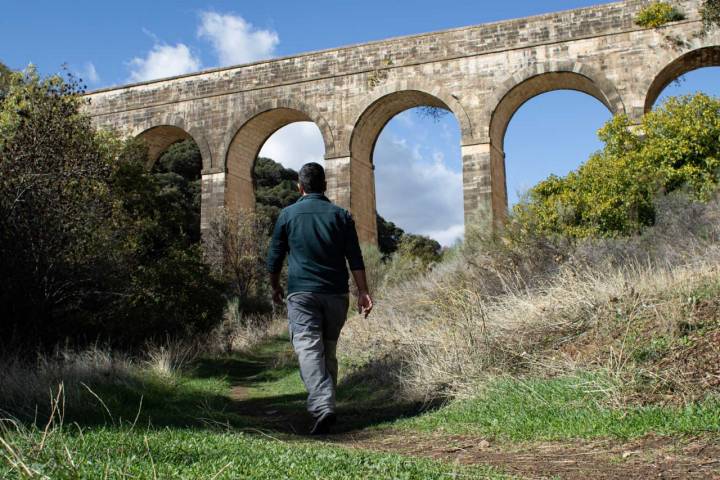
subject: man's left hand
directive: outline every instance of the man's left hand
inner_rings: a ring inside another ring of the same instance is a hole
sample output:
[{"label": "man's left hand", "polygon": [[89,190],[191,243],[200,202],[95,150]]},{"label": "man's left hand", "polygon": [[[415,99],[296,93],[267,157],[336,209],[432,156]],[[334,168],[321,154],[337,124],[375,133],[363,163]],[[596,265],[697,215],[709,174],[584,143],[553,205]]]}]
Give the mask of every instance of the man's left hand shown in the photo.
[{"label": "man's left hand", "polygon": [[272,296],[274,303],[280,305],[284,303],[284,293],[283,289],[280,287],[273,290],[273,294]]}]

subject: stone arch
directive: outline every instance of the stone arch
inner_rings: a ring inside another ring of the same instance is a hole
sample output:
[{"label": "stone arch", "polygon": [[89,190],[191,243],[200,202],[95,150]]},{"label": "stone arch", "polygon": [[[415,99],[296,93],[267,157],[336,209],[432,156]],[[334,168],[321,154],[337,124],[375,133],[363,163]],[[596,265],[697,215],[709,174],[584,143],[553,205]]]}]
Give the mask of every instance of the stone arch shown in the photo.
[{"label": "stone arch", "polygon": [[648,80],[644,86],[645,96],[643,111],[645,113],[649,112],[652,108],[662,92],[669,84],[679,77],[691,71],[705,67],[713,67],[720,66],[720,45],[697,48],[684,53],[673,59],[662,68],[653,78]]},{"label": "stone arch", "polygon": [[454,116],[460,125],[463,142],[473,139],[473,131],[470,119],[456,96],[431,85],[426,85],[421,82],[399,81],[374,89],[363,102],[359,102],[363,107],[351,125],[352,129],[349,136],[350,169],[349,174],[350,193],[349,206],[353,214],[361,241],[365,243],[376,243],[377,237],[375,183],[374,175],[373,156],[378,137],[389,121],[398,114],[411,108],[423,106],[435,107],[450,111]]},{"label": "stone arch", "polygon": [[225,199],[224,204],[230,211],[255,210],[255,200],[253,171],[256,159],[263,145],[271,135],[281,128],[294,122],[307,121],[312,122],[320,129],[327,153],[336,150],[331,128],[327,121],[314,109],[299,101],[278,99],[259,104],[233,123],[224,143]]},{"label": "stone arch", "polygon": [[132,136],[143,139],[146,143],[148,148],[148,167],[152,167],[159,157],[168,147],[177,142],[190,138],[195,142],[201,152],[203,172],[212,169],[212,157],[208,142],[202,132],[197,128],[191,127],[187,127],[183,119],[179,117],[171,117],[160,121],[137,125],[133,132]]},{"label": "stone arch", "polygon": [[[575,62],[548,62],[534,65],[517,72],[503,82],[489,101],[488,106],[493,109],[488,116],[490,122],[487,134],[490,141],[497,140],[504,135],[512,117],[523,104],[536,96],[555,90],[573,90],[582,92],[590,95],[602,102],[613,114],[624,113],[625,109],[623,102],[613,83],[599,71],[591,67]],[[502,143],[494,145],[502,149]]]},{"label": "stone arch", "polygon": [[[357,127],[363,118],[370,112],[374,105],[378,105],[381,100],[391,95],[404,92],[417,92],[416,101],[426,101],[434,103],[414,103],[409,99],[402,104],[402,108],[389,117],[379,128],[378,134],[393,116],[407,109],[419,106],[435,106],[448,110],[453,113],[460,126],[461,134],[461,140],[463,144],[473,144],[475,137],[475,132],[470,117],[461,103],[458,95],[449,92],[445,89],[440,87],[435,83],[415,79],[411,80],[400,80],[383,84],[375,88],[363,99],[357,102],[361,107],[356,116],[347,128],[347,137],[352,145],[353,138],[357,132]],[[399,109],[401,104],[397,104]]]},{"label": "stone arch", "polygon": [[517,72],[503,82],[489,101],[488,107],[493,109],[487,115],[489,122],[487,137],[489,141],[489,161],[492,209],[494,216],[499,218],[505,215],[507,210],[507,188],[505,174],[505,163],[504,142],[507,129],[515,113],[529,100],[544,93],[559,90],[571,90],[583,92],[595,98],[605,105],[612,114],[625,113],[625,106],[613,83],[598,70],[577,62],[549,62],[537,64]]}]

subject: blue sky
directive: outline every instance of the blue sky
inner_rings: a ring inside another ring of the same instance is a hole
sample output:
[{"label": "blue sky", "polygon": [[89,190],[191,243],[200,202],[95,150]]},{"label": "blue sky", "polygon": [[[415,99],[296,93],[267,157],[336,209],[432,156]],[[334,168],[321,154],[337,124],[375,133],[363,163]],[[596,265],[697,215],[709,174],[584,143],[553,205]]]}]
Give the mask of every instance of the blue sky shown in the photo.
[{"label": "blue sky", "polygon": [[[140,1],[108,2],[77,0],[68,2],[7,0],[0,19],[0,61],[17,70],[32,62],[44,73],[55,73],[63,63],[84,78],[90,89],[215,67],[398,36],[482,23],[602,3],[589,0],[508,0],[497,2],[417,0],[410,2],[323,0],[311,2],[281,1]],[[378,212],[410,231],[431,235],[447,245],[462,235],[462,191],[458,125],[450,114],[438,121],[422,118],[410,110],[393,119],[381,134],[375,154]],[[524,105],[512,120],[506,138],[508,190],[511,204],[517,200],[517,195],[551,173],[564,174],[575,168],[600,146],[595,133],[610,115],[598,101],[582,93],[562,91],[543,94]],[[262,152],[294,168],[307,161],[322,159],[323,149],[319,132],[313,124],[293,124],[273,135]],[[703,91],[720,96],[720,68],[692,71],[683,82],[669,86],[664,95]]]}]

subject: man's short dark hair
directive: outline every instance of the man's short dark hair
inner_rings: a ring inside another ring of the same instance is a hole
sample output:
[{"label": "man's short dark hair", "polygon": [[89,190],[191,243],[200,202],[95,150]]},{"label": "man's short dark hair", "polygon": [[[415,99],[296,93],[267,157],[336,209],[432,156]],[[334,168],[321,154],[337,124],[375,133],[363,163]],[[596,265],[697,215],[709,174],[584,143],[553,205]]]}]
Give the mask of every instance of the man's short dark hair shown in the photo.
[{"label": "man's short dark hair", "polygon": [[299,172],[298,180],[303,189],[307,193],[324,193],[326,189],[326,181],[324,168],[320,164],[313,162],[303,165]]}]

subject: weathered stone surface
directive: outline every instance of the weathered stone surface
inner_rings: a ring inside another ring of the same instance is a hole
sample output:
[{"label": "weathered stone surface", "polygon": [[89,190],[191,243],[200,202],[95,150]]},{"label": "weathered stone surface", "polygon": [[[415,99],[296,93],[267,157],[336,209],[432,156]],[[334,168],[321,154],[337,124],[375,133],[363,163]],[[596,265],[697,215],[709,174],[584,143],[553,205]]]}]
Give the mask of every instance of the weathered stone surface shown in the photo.
[{"label": "weathered stone surface", "polygon": [[510,119],[522,104],[536,95],[558,89],[580,90],[600,100],[612,113],[626,113],[635,120],[651,107],[664,87],[678,76],[697,67],[720,65],[720,32],[716,30],[703,35],[698,11],[701,0],[674,1],[687,18],[656,29],[644,29],[633,24],[636,13],[648,0],[630,0],[595,7],[387,40],[214,70],[93,92],[89,109],[97,125],[129,135],[142,135],[151,147],[151,161],[173,142],[190,136],[198,143],[203,157],[202,227],[206,227],[218,208],[254,208],[252,167],[263,142],[280,127],[295,121],[314,121],[323,135],[330,197],[353,212],[362,241],[376,241],[373,148],[378,135],[389,119],[405,109],[425,105],[450,109],[460,124],[465,217],[470,220],[478,211],[501,220],[507,208],[505,173],[504,137]]}]

